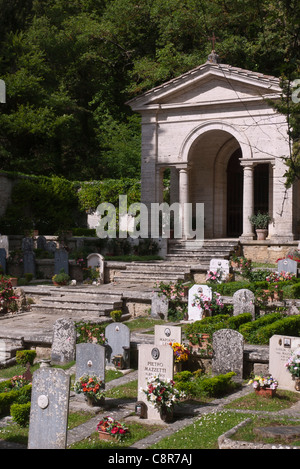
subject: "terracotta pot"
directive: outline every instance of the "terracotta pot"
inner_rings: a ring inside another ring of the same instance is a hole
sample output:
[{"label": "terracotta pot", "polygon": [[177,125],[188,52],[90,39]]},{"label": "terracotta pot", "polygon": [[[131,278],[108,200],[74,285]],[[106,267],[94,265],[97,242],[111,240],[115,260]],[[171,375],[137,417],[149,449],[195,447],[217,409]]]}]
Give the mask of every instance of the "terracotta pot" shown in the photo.
[{"label": "terracotta pot", "polygon": [[9,279],[12,285],[12,287],[17,287],[18,282],[18,278],[13,278],[15,277]]},{"label": "terracotta pot", "polygon": [[258,240],[265,240],[268,234],[268,229],[256,229],[257,239]]},{"label": "terracotta pot", "polygon": [[112,435],[104,431],[98,431],[99,435],[99,439],[102,440],[114,441],[115,439],[116,438]]},{"label": "terracotta pot", "polygon": [[257,388],[259,389],[255,389],[255,393],[258,395],[269,398],[273,398],[276,394],[276,389],[266,388]]}]

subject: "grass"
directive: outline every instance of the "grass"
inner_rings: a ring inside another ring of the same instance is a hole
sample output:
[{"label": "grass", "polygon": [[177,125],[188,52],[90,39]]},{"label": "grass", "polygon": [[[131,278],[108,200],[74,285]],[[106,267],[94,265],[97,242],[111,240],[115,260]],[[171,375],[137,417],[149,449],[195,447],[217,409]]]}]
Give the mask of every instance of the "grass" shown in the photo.
[{"label": "grass", "polygon": [[142,317],[129,321],[124,322],[131,331],[136,330],[141,330],[145,329],[154,328],[155,325],[160,325],[165,324],[167,323],[163,320],[156,320],[151,318],[145,317]]},{"label": "grass", "polygon": [[248,423],[244,426],[238,429],[236,433],[231,437],[233,440],[240,441],[245,441],[254,443],[273,444],[280,444],[285,445],[300,446],[300,438],[285,439],[278,437],[265,437],[256,433],[256,430],[261,427],[287,426],[291,426],[295,425],[299,426],[300,421],[293,421],[288,417],[277,419],[273,417],[257,416],[251,416],[252,421]]},{"label": "grass", "polygon": [[291,391],[276,390],[276,394],[273,398],[263,397],[255,394],[255,392],[249,394],[243,397],[239,398],[228,404],[223,407],[227,409],[238,410],[246,410],[261,411],[261,410],[269,412],[283,410],[289,408],[298,401],[300,400],[300,395]]}]

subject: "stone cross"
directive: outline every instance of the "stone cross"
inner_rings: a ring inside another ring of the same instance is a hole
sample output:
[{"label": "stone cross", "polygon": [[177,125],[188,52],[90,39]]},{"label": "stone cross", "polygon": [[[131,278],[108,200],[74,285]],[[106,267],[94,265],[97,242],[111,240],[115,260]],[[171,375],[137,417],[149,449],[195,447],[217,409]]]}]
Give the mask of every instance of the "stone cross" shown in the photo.
[{"label": "stone cross", "polygon": [[68,411],[70,388],[70,375],[61,369],[48,367],[43,367],[33,373],[30,419],[28,443],[28,449],[66,449],[67,431]]}]

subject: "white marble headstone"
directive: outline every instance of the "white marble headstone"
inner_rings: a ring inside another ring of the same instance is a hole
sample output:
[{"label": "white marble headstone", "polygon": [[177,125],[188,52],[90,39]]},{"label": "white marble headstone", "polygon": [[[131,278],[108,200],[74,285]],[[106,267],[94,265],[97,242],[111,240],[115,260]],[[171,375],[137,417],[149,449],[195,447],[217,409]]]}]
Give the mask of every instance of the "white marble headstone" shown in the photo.
[{"label": "white marble headstone", "polygon": [[296,350],[300,348],[300,337],[287,336],[279,335],[273,335],[269,341],[269,371],[273,378],[277,380],[279,388],[288,390],[295,391],[295,383],[292,378],[292,376],[288,370],[285,365],[290,357]]},{"label": "white marble headstone", "polygon": [[195,300],[194,295],[197,294],[202,294],[211,299],[212,297],[212,288],[206,285],[199,285],[195,284],[194,286],[189,289],[188,298],[188,320],[191,321],[201,320],[203,315],[203,310],[197,306],[193,306],[194,300]]}]

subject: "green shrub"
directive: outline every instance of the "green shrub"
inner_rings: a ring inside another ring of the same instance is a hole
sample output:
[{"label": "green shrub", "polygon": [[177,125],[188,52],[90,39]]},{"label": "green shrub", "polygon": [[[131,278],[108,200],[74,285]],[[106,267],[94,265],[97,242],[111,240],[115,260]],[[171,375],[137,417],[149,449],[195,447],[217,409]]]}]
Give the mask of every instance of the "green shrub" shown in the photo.
[{"label": "green shrub", "polygon": [[9,415],[10,413],[10,409],[11,405],[15,403],[24,404],[32,399],[31,398],[31,393],[32,387],[31,385],[27,385],[22,388],[18,390],[13,389],[7,392],[4,392],[0,393],[0,415]]},{"label": "green shrub", "polygon": [[230,329],[239,330],[240,326],[243,324],[248,323],[252,321],[252,314],[250,313],[243,313],[236,316],[229,317],[227,322]]},{"label": "green shrub", "polygon": [[122,311],[120,310],[114,310],[110,312],[110,317],[112,318],[114,322],[119,322],[121,319],[122,315]]},{"label": "green shrub", "polygon": [[284,316],[284,314],[279,312],[267,314],[258,319],[254,321],[245,323],[240,326],[238,330],[243,336],[246,342],[256,344],[258,344],[257,333],[258,329],[276,321]]},{"label": "green shrub", "polygon": [[36,351],[34,350],[20,350],[16,352],[16,363],[25,366],[29,361],[30,365],[33,365],[34,361],[34,360],[36,357]]},{"label": "green shrub", "polygon": [[299,299],[300,297],[300,282],[295,284],[291,287],[291,289],[292,297],[296,299]]},{"label": "green shrub", "polygon": [[236,389],[237,385],[236,383],[232,381],[232,377],[236,375],[233,371],[223,375],[219,375],[214,377],[206,377],[199,380],[197,388],[202,393],[210,397],[218,397],[226,394]]},{"label": "green shrub", "polygon": [[296,337],[300,336],[300,315],[292,316],[283,318],[276,321],[272,323],[260,328],[257,332],[256,339],[257,337],[257,343],[262,344],[266,344],[265,345],[269,343],[269,339],[274,335],[285,335],[296,336]]},{"label": "green shrub", "polygon": [[10,414],[14,422],[15,422],[21,426],[21,427],[25,427],[29,425],[31,404],[32,403],[28,402],[23,404],[18,404],[16,403],[11,405],[10,410]]}]

